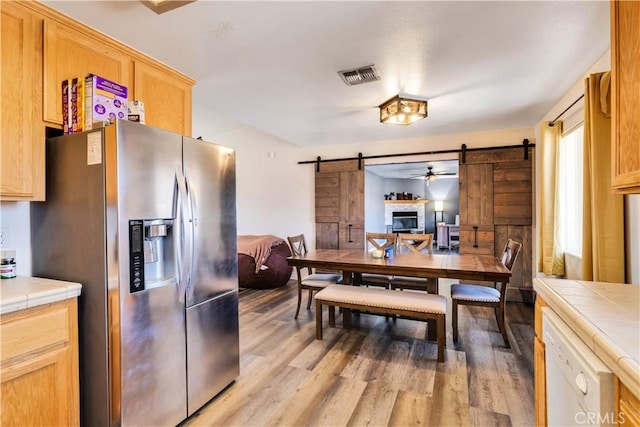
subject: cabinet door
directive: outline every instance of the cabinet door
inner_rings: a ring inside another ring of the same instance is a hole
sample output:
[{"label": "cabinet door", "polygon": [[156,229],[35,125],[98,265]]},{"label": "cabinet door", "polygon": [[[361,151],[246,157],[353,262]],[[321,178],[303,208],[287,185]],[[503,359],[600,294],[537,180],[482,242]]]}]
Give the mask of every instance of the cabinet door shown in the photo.
[{"label": "cabinet door", "polygon": [[534,374],[535,408],[535,425],[540,426],[547,426],[546,407],[546,374],[545,351],[545,345],[537,336],[534,340]]},{"label": "cabinet door", "polygon": [[1,51],[0,92],[1,96],[0,135],[0,200],[44,200],[45,192],[45,130],[41,120],[42,107],[40,102],[42,95],[42,20],[24,8],[19,3],[0,1],[2,46]]},{"label": "cabinet door", "polygon": [[1,391],[3,397],[1,407],[1,426],[37,426],[68,425],[70,417],[65,390],[67,389],[66,381],[69,377],[66,347],[42,356],[29,359],[17,365],[12,366],[2,377]]},{"label": "cabinet door", "polygon": [[1,385],[0,400],[0,426],[26,426],[79,425],[78,341],[77,330],[77,301],[72,299],[3,315],[0,321],[0,337],[3,351],[1,355],[2,363],[0,370]]},{"label": "cabinet door", "polygon": [[130,93],[132,88],[130,75],[131,65],[131,59],[124,52],[120,50],[107,38],[96,32],[88,32],[59,23],[53,20],[45,20],[44,28],[44,120],[51,123],[62,124],[62,103],[61,86],[62,80],[74,77],[83,77],[87,74],[92,73],[126,86]]},{"label": "cabinet door", "polygon": [[189,136],[191,135],[192,95],[192,81],[188,81],[169,69],[165,69],[137,60],[134,65],[135,72],[133,92],[130,98],[144,102],[146,124],[152,126]]},{"label": "cabinet door", "polygon": [[611,10],[612,96],[612,188],[619,193],[640,193],[640,120],[638,120],[638,111],[640,111],[640,63],[638,59],[640,55],[640,1],[611,1]]}]

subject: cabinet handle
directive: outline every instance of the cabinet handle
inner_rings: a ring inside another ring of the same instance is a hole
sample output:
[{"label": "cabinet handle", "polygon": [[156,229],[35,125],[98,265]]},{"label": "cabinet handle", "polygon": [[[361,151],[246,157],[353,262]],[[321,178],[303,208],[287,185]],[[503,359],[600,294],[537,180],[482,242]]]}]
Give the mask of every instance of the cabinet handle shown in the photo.
[{"label": "cabinet handle", "polygon": [[473,247],[476,248],[478,248],[478,226],[473,226],[474,232],[474,243]]},{"label": "cabinet handle", "polygon": [[353,243],[351,232],[352,230],[352,224],[349,224],[348,227],[348,243]]}]

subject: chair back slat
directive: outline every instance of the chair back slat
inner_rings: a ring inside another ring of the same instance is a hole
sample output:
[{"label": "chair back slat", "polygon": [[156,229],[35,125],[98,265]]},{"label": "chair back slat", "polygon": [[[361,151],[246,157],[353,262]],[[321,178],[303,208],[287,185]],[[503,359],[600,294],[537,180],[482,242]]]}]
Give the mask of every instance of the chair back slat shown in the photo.
[{"label": "chair back slat", "polygon": [[308,252],[305,239],[304,234],[300,234],[295,236],[287,237],[287,239],[291,248],[292,252],[294,256],[303,256]]},{"label": "chair back slat", "polygon": [[522,248],[522,244],[519,242],[509,239],[504,249],[501,259],[504,266],[510,271],[511,271],[514,264]]},{"label": "chair back slat", "polygon": [[396,233],[374,233],[366,232],[366,239],[367,243],[372,245],[376,249],[385,251],[384,250],[390,247],[395,247],[396,241]]},{"label": "chair back slat", "polygon": [[407,252],[419,254],[424,253],[433,254],[433,240],[434,236],[433,233],[425,234],[398,233],[397,238],[397,252],[400,253]]}]

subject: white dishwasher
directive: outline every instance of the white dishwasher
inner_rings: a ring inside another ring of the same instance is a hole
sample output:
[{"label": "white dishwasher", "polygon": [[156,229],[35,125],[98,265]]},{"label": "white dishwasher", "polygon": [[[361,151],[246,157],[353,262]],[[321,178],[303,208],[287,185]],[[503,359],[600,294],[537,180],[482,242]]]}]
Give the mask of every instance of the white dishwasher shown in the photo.
[{"label": "white dishwasher", "polygon": [[597,425],[606,426],[615,424],[614,407],[613,374],[604,364],[562,320],[546,306],[543,310],[543,340],[545,344],[547,402],[547,418],[549,426],[584,426]]}]

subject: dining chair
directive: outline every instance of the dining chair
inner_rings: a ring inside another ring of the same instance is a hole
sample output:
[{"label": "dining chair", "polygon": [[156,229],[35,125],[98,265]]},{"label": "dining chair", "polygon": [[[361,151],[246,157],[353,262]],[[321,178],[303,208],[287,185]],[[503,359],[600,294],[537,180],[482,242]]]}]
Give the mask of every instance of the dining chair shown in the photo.
[{"label": "dining chair", "polygon": [[[458,305],[468,305],[493,307],[498,327],[502,335],[506,347],[510,348],[506,331],[505,318],[506,292],[509,282],[501,283],[496,282],[493,287],[487,286],[468,284],[457,284],[451,285],[452,313],[453,318],[452,322],[454,343],[458,340]],[[509,239],[505,246],[501,258],[502,263],[510,272],[522,248],[522,243]]]},{"label": "dining chair", "polygon": [[[323,289],[327,286],[333,284],[341,283],[342,279],[342,275],[333,273],[316,273],[311,267],[300,267],[296,266],[297,279],[298,283],[298,296],[296,312],[294,318],[297,319],[300,309],[303,289],[308,289],[308,297],[307,310],[310,310],[312,300],[314,291],[318,291]],[[308,251],[304,234],[287,237],[293,256],[304,256]],[[307,275],[303,276],[303,270],[307,268]]]},{"label": "dining chair", "polygon": [[[385,254],[388,248],[395,252],[396,238],[396,233],[380,233],[366,232],[366,244],[373,246],[373,250],[381,250]],[[360,285],[367,286],[380,286],[388,289],[393,276],[369,273],[363,273],[359,275],[360,277]]]},{"label": "dining chair", "polygon": [[[397,238],[396,252],[399,254],[405,253],[422,254],[433,254],[434,233],[420,234],[398,233]],[[406,289],[426,291],[429,293],[438,294],[438,278],[425,278],[402,276],[394,276],[391,281],[390,288],[402,290]]]}]

